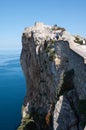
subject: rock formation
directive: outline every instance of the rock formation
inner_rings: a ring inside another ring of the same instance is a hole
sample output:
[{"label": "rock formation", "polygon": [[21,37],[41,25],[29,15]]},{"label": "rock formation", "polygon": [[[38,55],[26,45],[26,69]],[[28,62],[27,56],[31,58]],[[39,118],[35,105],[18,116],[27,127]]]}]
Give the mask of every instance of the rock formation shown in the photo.
[{"label": "rock formation", "polygon": [[[86,55],[85,50],[86,46],[85,43],[85,39],[84,39],[80,37],[82,39],[77,38],[69,33],[63,28],[56,26],[58,25],[51,26],[45,25],[42,23],[35,23],[35,25],[31,27],[25,29],[22,35],[22,50],[20,59],[21,65],[25,75],[26,79],[27,86],[26,91],[26,95],[24,101],[24,103],[22,109],[22,117],[21,126],[17,129],[20,130],[30,130],[34,129],[39,130],[85,130],[86,118],[86,66],[85,61]],[[81,51],[84,47],[83,53],[82,55]],[[78,45],[81,44],[82,42],[82,45]]]}]

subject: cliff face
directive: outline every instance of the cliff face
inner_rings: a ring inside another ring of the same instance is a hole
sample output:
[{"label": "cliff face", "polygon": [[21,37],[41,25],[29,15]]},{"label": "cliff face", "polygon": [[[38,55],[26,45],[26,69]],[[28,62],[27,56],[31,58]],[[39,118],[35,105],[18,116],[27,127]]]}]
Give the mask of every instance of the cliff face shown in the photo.
[{"label": "cliff face", "polygon": [[84,63],[84,58],[72,51],[71,46],[75,45],[74,40],[76,40],[75,37],[68,33],[64,28],[60,28],[55,25],[53,27],[45,25],[41,23],[35,23],[35,25],[31,27],[25,29],[22,36],[22,49],[20,61],[21,61],[21,65],[25,75],[26,79],[27,87],[26,94],[23,107],[22,112],[23,119],[21,125],[22,127],[18,129],[27,129],[25,130],[31,129],[34,124],[34,129],[47,130],[83,130],[85,126],[85,124],[82,128],[81,123],[86,121],[85,118],[84,114],[79,112],[79,105],[78,105],[81,100],[83,101],[85,105],[86,93],[86,66]]}]

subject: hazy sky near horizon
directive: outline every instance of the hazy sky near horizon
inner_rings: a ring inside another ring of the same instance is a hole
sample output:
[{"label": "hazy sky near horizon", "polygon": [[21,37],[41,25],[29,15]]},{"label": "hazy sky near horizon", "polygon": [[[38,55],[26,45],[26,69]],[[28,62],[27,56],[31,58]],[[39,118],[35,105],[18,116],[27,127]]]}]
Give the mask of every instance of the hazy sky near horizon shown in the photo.
[{"label": "hazy sky near horizon", "polygon": [[44,24],[52,25],[56,24],[65,28],[71,33],[74,34],[78,34],[82,36],[86,37],[86,0],[70,0],[72,1],[66,0],[27,0],[0,0],[0,48],[21,48],[21,36],[23,31],[25,27],[33,25],[35,21],[46,23]]}]

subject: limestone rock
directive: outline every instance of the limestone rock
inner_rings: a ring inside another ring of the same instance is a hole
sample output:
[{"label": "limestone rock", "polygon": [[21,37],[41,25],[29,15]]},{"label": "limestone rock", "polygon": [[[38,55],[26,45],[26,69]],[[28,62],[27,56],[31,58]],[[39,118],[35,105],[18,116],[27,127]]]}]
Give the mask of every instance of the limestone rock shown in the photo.
[{"label": "limestone rock", "polygon": [[[37,125],[37,129],[38,128],[42,130],[53,130],[51,129],[58,130],[82,130],[82,127],[80,127],[80,123],[83,119],[79,120],[81,117],[77,109],[78,109],[77,105],[79,100],[82,99],[86,99],[86,66],[84,63],[84,59],[85,53],[82,55],[78,55],[75,49],[77,46],[75,48],[71,49],[75,44],[74,41],[75,37],[69,33],[65,30],[60,29],[62,28],[55,27],[55,29],[52,28],[52,26],[45,25],[42,23],[35,23],[35,25],[31,27],[25,28],[25,29],[22,35],[22,50],[20,59],[21,65],[25,75],[26,79],[27,86],[25,99],[24,100],[24,106],[22,114],[23,114],[23,119],[25,119],[28,113],[29,117],[30,118],[34,120]],[[71,73],[68,74],[70,75],[63,76],[67,73],[73,70],[74,74],[72,78],[71,77]],[[57,99],[57,92],[58,94],[58,102]]]},{"label": "limestone rock", "polygon": [[[73,91],[67,92],[69,93],[64,96],[60,96],[59,100],[56,105],[55,107],[54,114],[54,130],[84,130],[79,128],[80,118],[79,120],[78,106],[77,107],[78,101],[77,95],[75,91],[76,90],[71,90]],[[75,96],[76,94],[76,98]]]}]

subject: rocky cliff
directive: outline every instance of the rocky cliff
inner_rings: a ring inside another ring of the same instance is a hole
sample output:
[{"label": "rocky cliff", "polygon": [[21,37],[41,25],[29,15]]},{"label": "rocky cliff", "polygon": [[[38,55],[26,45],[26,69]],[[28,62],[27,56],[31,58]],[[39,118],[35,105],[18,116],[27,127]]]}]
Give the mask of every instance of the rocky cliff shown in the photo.
[{"label": "rocky cliff", "polygon": [[22,50],[20,59],[21,65],[25,75],[26,79],[27,86],[26,89],[26,95],[24,101],[24,103],[22,109],[22,117],[21,126],[17,129],[22,130],[85,130],[86,120],[86,66],[85,62],[86,54],[85,47],[86,49],[86,40],[83,38],[78,36],[74,36],[69,33],[63,28],[56,26],[58,25],[51,26],[45,25],[42,23],[35,23],[35,25],[31,27],[25,29],[22,35]]}]

